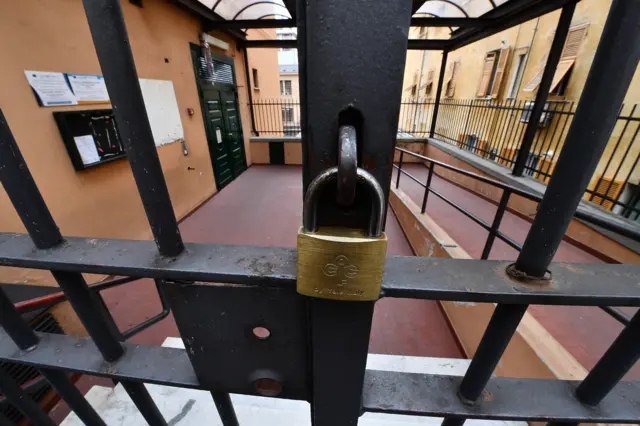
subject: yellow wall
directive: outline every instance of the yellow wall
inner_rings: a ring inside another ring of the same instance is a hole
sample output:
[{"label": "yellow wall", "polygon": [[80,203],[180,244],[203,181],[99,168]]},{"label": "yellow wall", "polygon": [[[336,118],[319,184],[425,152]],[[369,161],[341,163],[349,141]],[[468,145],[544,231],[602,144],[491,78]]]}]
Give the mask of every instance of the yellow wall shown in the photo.
[{"label": "yellow wall", "polygon": [[[447,107],[445,103],[471,102],[480,102],[476,96],[480,82],[485,55],[489,51],[506,47],[512,48],[498,98],[493,101],[505,101],[516,63],[514,51],[521,49],[529,53],[517,96],[517,100],[533,100],[535,92],[526,92],[522,90],[545,65],[561,12],[558,10],[449,53],[448,63],[458,62],[459,68],[454,95],[451,100],[443,94],[443,102],[436,132],[445,135],[452,141],[460,140],[463,136],[460,126],[461,115],[452,112],[462,110],[458,107]],[[583,24],[590,24],[571,72],[563,99],[569,102],[577,102],[583,89],[606,19],[612,0],[583,0],[578,3],[571,23],[571,27]],[[610,178],[614,175],[618,164],[622,163],[616,180],[622,182],[629,173],[640,150],[640,138],[633,144],[633,135],[639,123],[631,123],[622,137],[624,123],[620,120],[611,136],[610,141],[590,185],[594,188],[598,179],[603,174]],[[513,140],[516,134],[522,137],[527,123],[520,123],[520,112],[513,112],[508,120],[512,124],[509,132],[501,131],[499,122],[506,119],[504,115],[498,116],[495,110],[487,110],[482,119],[484,132],[480,136],[481,145],[491,144],[500,148],[498,154],[512,159],[516,149],[505,145],[503,139]],[[541,141],[533,149],[540,155],[553,150],[543,162],[545,170],[553,171],[570,123],[564,126],[565,117],[555,113],[553,120],[548,126],[539,130],[535,140]],[[640,102],[640,72],[636,72],[625,100],[624,116],[629,114],[633,104]],[[410,52],[406,63],[404,86],[409,87],[413,81],[413,75],[420,71],[420,61],[415,58],[418,53]],[[423,68],[425,75],[431,68],[435,70],[436,80],[440,69],[441,53],[433,51]],[[429,28],[429,38],[447,38],[449,28]],[[417,127],[430,125],[430,114],[423,114]],[[636,167],[629,182],[636,183],[640,182],[640,170]],[[619,145],[610,167],[605,174],[605,167],[618,141]],[[400,125],[406,129],[409,121],[401,112]],[[628,147],[629,151],[626,161],[621,161]],[[418,38],[413,28],[412,38]],[[535,177],[541,180],[547,179],[541,175]],[[444,75],[448,76],[448,65]],[[403,111],[410,109],[403,105]],[[637,109],[635,115],[640,116]]]},{"label": "yellow wall", "polygon": [[[11,3],[0,15],[0,105],[37,184],[64,235],[112,238],[151,239],[151,233],[127,161],[121,160],[80,172],[74,170],[52,115],[54,111],[77,110],[106,106],[39,107],[24,74],[24,69],[94,74],[101,74],[81,1],[48,1],[26,0]],[[136,7],[126,0],[122,4],[139,78],[172,80],[190,155],[184,156],[179,142],[159,147],[159,155],[177,218],[182,218],[216,191],[192,63],[189,42],[199,43],[200,20],[167,0],[145,0],[143,8]],[[242,87],[244,81],[242,52],[237,51],[233,41],[227,34],[213,33],[217,37],[230,42],[231,46],[225,54],[234,57],[241,105],[247,155],[250,164],[248,140],[250,133],[246,94]],[[54,280],[45,272],[3,268],[0,273],[3,282],[39,283],[50,284]],[[0,190],[0,232],[26,232],[3,190]],[[196,113],[192,117],[187,114],[188,107]]]}]

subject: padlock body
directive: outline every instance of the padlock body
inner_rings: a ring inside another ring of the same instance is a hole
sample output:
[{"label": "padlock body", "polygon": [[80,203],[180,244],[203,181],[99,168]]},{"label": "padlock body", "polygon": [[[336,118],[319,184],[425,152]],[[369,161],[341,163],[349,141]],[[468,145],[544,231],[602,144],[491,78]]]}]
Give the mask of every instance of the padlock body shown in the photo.
[{"label": "padlock body", "polygon": [[360,301],[371,301],[379,299],[386,255],[387,243],[386,235],[374,238],[368,236],[362,231],[348,228],[324,227],[313,233],[307,233],[300,227],[297,243],[298,253],[297,267],[298,265],[297,292],[303,295],[318,298],[337,300]]}]

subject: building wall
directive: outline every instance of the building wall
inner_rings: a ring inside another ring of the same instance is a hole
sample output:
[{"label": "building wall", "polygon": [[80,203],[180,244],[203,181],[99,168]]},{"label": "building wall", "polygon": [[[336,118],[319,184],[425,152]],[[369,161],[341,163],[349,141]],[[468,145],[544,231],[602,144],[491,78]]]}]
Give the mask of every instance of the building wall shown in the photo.
[{"label": "building wall", "polygon": [[[0,14],[0,105],[37,184],[64,235],[109,238],[150,239],[151,234],[128,163],[125,158],[84,171],[74,171],[52,114],[57,111],[105,108],[105,104],[64,107],[39,107],[24,74],[24,69],[94,74],[101,74],[81,1],[68,0],[51,2],[25,0],[14,3]],[[183,217],[216,192],[191,57],[189,43],[199,43],[200,20],[167,0],[145,0],[143,9],[123,0],[122,4],[139,78],[169,80],[173,81],[189,155],[184,157],[180,143],[173,143],[157,148],[176,215]],[[3,282],[54,284],[48,272],[2,268],[0,274]],[[0,190],[0,232],[26,232],[3,190]],[[232,44],[226,54],[234,57],[237,82],[244,82],[242,52],[237,51],[233,39],[225,33],[211,34]],[[248,162],[250,163],[249,124],[246,94],[240,85],[239,91]],[[189,117],[188,108],[193,109],[194,115]]]},{"label": "building wall", "polygon": [[[508,91],[516,65],[516,50],[527,52],[526,65],[516,98],[523,101],[534,99],[536,92],[523,91],[527,84],[544,68],[561,12],[558,10],[449,53],[445,82],[449,79],[449,64],[458,62],[458,74],[455,80],[455,91],[452,97],[442,95],[443,103],[478,103],[477,94],[486,53],[493,50],[507,47],[511,48],[505,74],[497,98],[482,104],[488,105],[507,101]],[[564,106],[558,104],[553,108],[570,110],[570,102],[578,103],[611,5],[611,0],[583,0],[578,3],[571,23],[572,27],[584,24],[590,25],[574,64],[562,99],[569,102]],[[609,143],[590,185],[593,190],[602,175],[612,180],[618,170],[616,180],[622,182],[631,171],[630,183],[640,182],[640,168],[633,169],[636,159],[640,153],[640,138],[634,137],[637,124],[632,122],[625,130],[624,121],[619,121],[614,130]],[[480,135],[479,146],[498,146],[498,154],[512,160],[516,155],[516,146],[505,142],[521,139],[527,124],[520,121],[521,111],[511,113],[508,119],[492,108],[482,112],[482,127],[485,131]],[[553,171],[571,121],[564,125],[566,117],[559,114],[553,114],[552,122],[537,131],[533,152],[541,156],[539,165],[549,173]],[[442,133],[449,129],[457,129],[446,136],[451,140],[461,142],[465,137],[456,125],[465,117],[463,108],[456,105],[442,108],[435,133]],[[636,72],[626,97],[623,115],[628,115],[634,104],[640,102],[640,72]],[[433,52],[423,67],[423,76],[433,69],[436,80],[440,70],[441,52]],[[413,76],[419,69],[419,62],[408,57],[404,84],[405,88],[411,85]],[[449,28],[429,28],[429,38],[442,38],[448,36]],[[421,124],[429,128],[431,115],[429,109],[427,113],[417,113],[420,123],[415,127],[419,130]],[[408,129],[407,124],[415,115],[410,112],[401,117],[400,124]],[[509,121],[510,131],[501,131],[501,120]],[[415,111],[415,107],[403,105],[403,111]],[[605,172],[606,165],[616,146],[610,166]],[[546,176],[535,174],[536,178],[549,181]],[[426,96],[422,91],[418,96]]]}]

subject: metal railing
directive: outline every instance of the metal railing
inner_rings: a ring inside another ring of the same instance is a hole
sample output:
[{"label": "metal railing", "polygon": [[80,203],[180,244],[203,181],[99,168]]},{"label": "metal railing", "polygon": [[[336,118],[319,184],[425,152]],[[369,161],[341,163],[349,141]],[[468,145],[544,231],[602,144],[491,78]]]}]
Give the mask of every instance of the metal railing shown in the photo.
[{"label": "metal railing", "polygon": [[299,99],[291,97],[267,98],[260,97],[255,99],[249,105],[253,115],[255,124],[255,132],[261,136],[300,136],[301,130],[301,122],[300,103]]},{"label": "metal railing", "polygon": [[[433,137],[509,168],[514,166],[533,105],[532,101],[511,99],[500,101],[488,99],[442,99]],[[640,110],[637,104],[622,106],[608,146],[585,193],[585,198],[595,204],[635,221],[640,220],[640,127]],[[575,113],[575,103],[571,101],[547,101],[544,107],[536,135],[525,165],[525,174],[547,183],[553,171]],[[250,105],[254,115],[257,134],[267,136],[300,136],[300,104],[297,98],[259,98]],[[435,102],[430,98],[408,98],[402,100],[400,106],[398,135],[404,137],[428,138]]]},{"label": "metal railing", "polygon": [[[532,101],[511,99],[499,101],[488,99],[442,99],[440,106],[434,137],[479,156],[510,168],[514,167],[533,105]],[[640,170],[638,166],[640,159],[640,111],[637,104],[625,105],[620,109],[615,127],[606,150],[598,166],[585,195],[586,199],[607,209],[633,220],[640,219]],[[553,171],[575,114],[575,103],[571,101],[549,101],[545,104],[532,147],[525,164],[525,174],[547,183]],[[404,133],[417,137],[427,137],[431,123],[432,99],[412,99],[402,101],[400,117],[400,128]]]},{"label": "metal railing", "polygon": [[[488,232],[480,259],[488,259],[496,238],[502,241],[519,252],[522,250],[522,246],[504,233],[499,230],[504,214],[509,209],[508,205],[511,195],[516,195],[538,203],[542,201],[542,197],[536,195],[507,184],[491,179],[473,173],[410,151],[396,146],[396,151],[400,152],[399,163],[392,165],[397,172],[396,176],[395,187],[399,189],[401,175],[405,175],[424,188],[424,194],[421,203],[421,213],[425,214],[429,193],[434,195],[470,219]],[[443,180],[452,183],[452,181],[434,172],[437,166],[474,179],[502,190],[501,196],[492,222],[488,223],[435,189],[431,185],[434,174]],[[405,154],[424,161],[423,165],[428,168],[428,174],[425,182],[403,169],[403,160]],[[630,320],[624,313],[612,307],[606,306],[599,307],[624,325],[628,324]],[[598,225],[615,232],[624,231],[626,235],[640,242],[640,231],[629,234],[627,229],[623,230],[614,224],[607,223],[603,225],[599,220]],[[594,217],[576,212],[575,217],[590,222]]]},{"label": "metal railing", "polygon": [[[302,296],[296,292],[297,251],[286,248],[183,243],[147,116],[119,0],[83,0],[89,25],[129,164],[155,241],[68,237],[62,235],[29,170],[4,116],[0,112],[0,180],[27,233],[0,233],[0,262],[1,266],[50,270],[91,338],[86,339],[32,331],[0,288],[0,360],[35,366],[85,424],[103,426],[104,422],[66,375],[66,371],[118,379],[149,425],[168,424],[143,383],[204,390],[210,392],[224,426],[239,425],[229,393],[265,396],[309,401],[313,426],[355,425],[363,412],[445,417],[444,425],[461,425],[467,419],[610,423],[637,423],[640,418],[640,384],[621,380],[640,356],[640,314],[636,314],[582,381],[509,378],[492,376],[528,305],[640,306],[639,269],[637,265],[553,264],[550,258],[575,208],[593,156],[601,151],[614,113],[610,105],[619,105],[635,71],[628,57],[637,50],[638,2],[614,1],[593,62],[597,72],[591,73],[584,91],[590,101],[578,109],[565,150],[573,155],[575,164],[562,160],[555,171],[563,181],[552,179],[517,262],[393,257],[386,259],[380,297],[498,304],[464,377],[365,369],[375,303],[334,301]],[[330,136],[350,98],[367,104],[363,124],[370,132],[362,151],[364,165],[388,189],[396,110],[382,102],[400,88],[412,4],[377,0],[373,5],[376,12],[362,19],[359,7],[338,7],[338,2],[299,3],[298,18],[308,40],[298,46],[303,65],[313,58],[313,72],[303,76],[306,88],[305,113],[319,138],[308,144],[302,182],[305,188],[332,160],[338,144]],[[186,349],[125,343],[113,327],[111,315],[84,280],[82,273],[160,279]],[[53,426],[53,421],[12,378],[0,371],[0,392],[36,425]],[[385,59],[374,72],[362,73],[362,60],[379,58],[381,42],[385,45]],[[332,224],[347,226],[349,216],[340,217],[341,210],[322,200],[321,207],[336,213],[318,219],[344,219]],[[606,116],[607,125],[593,131],[593,116]],[[576,2],[549,2],[559,9],[572,10]],[[603,86],[618,71],[616,91]],[[591,134],[588,151],[581,147],[585,134]],[[545,9],[531,9],[528,13],[540,16]],[[266,337],[256,328],[267,328],[271,337]]]}]

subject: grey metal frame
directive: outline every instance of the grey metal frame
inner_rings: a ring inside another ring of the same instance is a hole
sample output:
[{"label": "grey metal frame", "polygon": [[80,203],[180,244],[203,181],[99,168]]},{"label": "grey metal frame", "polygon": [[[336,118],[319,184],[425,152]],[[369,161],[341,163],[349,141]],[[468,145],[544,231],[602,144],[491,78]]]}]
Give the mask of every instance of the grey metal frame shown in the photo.
[{"label": "grey metal frame", "polygon": [[[465,378],[365,370],[374,302],[332,302],[300,296],[295,292],[296,252],[288,249],[190,244],[182,242],[142,102],[137,77],[119,0],[84,0],[88,21],[133,173],[156,242],[63,238],[43,200],[5,120],[0,113],[0,180],[30,235],[0,233],[0,261],[1,265],[51,270],[90,335],[89,339],[32,332],[0,290],[0,359],[38,367],[87,425],[103,423],[61,372],[71,371],[119,379],[149,424],[166,425],[143,382],[209,390],[225,426],[238,424],[228,393],[239,393],[308,400],[314,426],[354,425],[363,411],[445,417],[445,424],[462,424],[466,418],[540,421],[630,423],[640,422],[640,382],[619,382],[640,356],[640,314],[636,314],[583,382],[490,377],[529,304],[640,306],[640,267],[633,265],[555,265],[550,263],[602,151],[640,56],[639,0],[614,0],[566,145],[517,262],[466,261],[405,257],[390,258],[386,263],[381,296],[499,303]],[[380,0],[298,0],[297,15],[301,77],[304,188],[326,168],[337,164],[338,126],[351,125],[357,130],[358,163],[375,177],[385,190],[389,190],[411,3]],[[83,271],[160,279],[187,350],[124,343],[107,311],[82,278]],[[322,195],[317,220],[322,225],[367,227],[370,198],[356,190],[355,209],[348,215],[333,206],[334,190]],[[501,17],[559,7],[567,2],[513,0],[491,16],[501,24],[465,33],[462,43],[516,21],[500,21]],[[0,375],[0,390],[36,425],[52,423],[35,404],[29,403],[6,375]],[[269,339],[257,339],[250,331],[258,325],[273,332]],[[491,399],[476,401],[484,389],[493,394]]]}]

